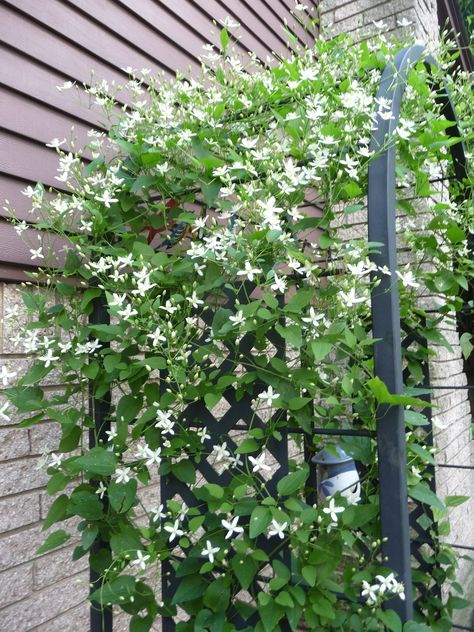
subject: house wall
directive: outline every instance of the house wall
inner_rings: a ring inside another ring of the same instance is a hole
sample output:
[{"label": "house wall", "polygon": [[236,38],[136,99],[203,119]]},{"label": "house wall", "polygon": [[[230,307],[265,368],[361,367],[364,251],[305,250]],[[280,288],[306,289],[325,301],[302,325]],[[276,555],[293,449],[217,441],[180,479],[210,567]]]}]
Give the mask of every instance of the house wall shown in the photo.
[{"label": "house wall", "polygon": [[[0,200],[7,198],[27,221],[33,221],[27,200],[19,191],[39,180],[56,187],[56,153],[44,145],[54,137],[69,137],[72,124],[80,143],[85,139],[88,128],[100,128],[98,113],[81,105],[72,91],[60,92],[55,87],[69,80],[89,84],[91,68],[97,77],[123,84],[126,79],[123,66],[146,67],[170,77],[177,68],[185,73],[198,71],[197,58],[204,44],[217,42],[215,21],[230,16],[242,24],[240,51],[253,50],[264,62],[274,51],[285,55],[287,39],[281,26],[285,17],[301,43],[311,43],[313,37],[297,26],[290,12],[294,0],[79,0],[4,0],[0,7],[0,33],[2,61],[0,65],[0,97],[2,121],[0,132]],[[0,629],[22,632],[81,632],[87,629],[88,610],[86,561],[71,563],[72,544],[37,558],[33,553],[45,537],[40,531],[50,500],[45,491],[45,474],[36,466],[45,447],[54,448],[58,440],[55,426],[48,422],[27,430],[14,428],[15,418],[0,420]],[[372,20],[385,20],[390,30],[401,32],[398,23],[403,17],[412,21],[417,36],[427,41],[436,36],[437,24],[434,0],[362,0],[352,1],[328,0],[322,3],[322,28],[327,30],[332,22],[334,31],[358,31],[358,36],[366,36],[373,32]],[[5,365],[11,370],[20,370],[27,361],[12,342],[12,337],[24,322],[17,282],[23,277],[22,270],[30,266],[29,246],[19,241],[0,208],[0,316],[0,366]],[[437,441],[442,450],[439,459],[462,464],[472,463],[472,442],[469,438],[471,416],[464,390],[439,391],[439,427]],[[442,353],[432,368],[433,379],[457,386],[466,384],[456,332],[450,332],[455,354]],[[474,495],[471,471],[437,470],[439,490],[443,493]],[[453,533],[449,540],[474,542],[474,515],[472,502],[452,511]],[[312,16],[316,11],[316,1],[304,0]]]},{"label": "house wall", "polygon": [[[57,157],[55,151],[44,146],[54,137],[71,139],[70,129],[73,124],[79,144],[85,142],[88,129],[101,129],[99,112],[86,107],[87,99],[82,92],[82,101],[74,90],[61,92],[55,88],[69,81],[90,85],[91,70],[95,70],[95,78],[123,84],[128,80],[123,67],[148,68],[169,78],[178,70],[185,74],[197,75],[204,44],[219,42],[219,21],[229,16],[241,24],[238,51],[245,57],[252,50],[262,62],[275,63],[273,53],[286,55],[288,38],[283,29],[285,18],[301,44],[311,44],[314,36],[303,29],[292,16],[293,0],[4,0],[0,5],[0,109],[0,367],[6,365],[10,371],[21,371],[28,361],[11,339],[25,323],[18,281],[24,278],[23,270],[31,266],[29,245],[20,240],[5,218],[4,200],[8,199],[23,220],[34,222],[28,199],[19,192],[40,179],[47,187],[61,185],[56,179]],[[16,418],[5,419],[0,416],[0,630],[19,632],[83,632],[88,629],[88,606],[86,599],[88,589],[87,558],[77,562],[70,561],[75,542],[37,558],[34,551],[46,539],[41,527],[51,500],[45,491],[46,475],[38,468],[41,452],[57,447],[58,435],[55,425],[47,422],[29,429],[15,429]],[[313,0],[306,2],[312,17],[317,10]],[[119,619],[113,629],[126,629],[126,621]],[[146,493],[158,493],[155,487]],[[4,401],[0,391],[0,408]]]}]

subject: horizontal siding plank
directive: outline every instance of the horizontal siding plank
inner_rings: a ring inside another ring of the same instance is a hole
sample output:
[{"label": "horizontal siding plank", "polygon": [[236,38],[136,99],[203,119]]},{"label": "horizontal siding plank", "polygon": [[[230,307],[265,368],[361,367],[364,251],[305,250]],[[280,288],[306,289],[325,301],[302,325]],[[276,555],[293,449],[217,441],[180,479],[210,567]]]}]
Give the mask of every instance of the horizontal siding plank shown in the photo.
[{"label": "horizontal siding plank", "polygon": [[[84,12],[81,16],[84,24],[90,24],[93,31],[86,35],[87,39],[98,37],[103,40],[94,47],[94,52],[102,57],[107,55],[110,60],[117,58],[120,67],[131,66],[135,68],[150,68],[155,73],[160,72],[160,66],[173,76],[177,70],[186,70],[190,65],[195,73],[200,68],[193,55],[185,49],[180,49],[167,39],[157,33],[141,21],[136,19],[118,3],[107,0],[96,0],[92,3],[88,0],[66,0],[68,6],[63,8],[72,13],[71,7],[78,7]],[[112,50],[109,50],[108,38],[112,36],[105,32],[106,27],[125,40],[119,48],[118,39],[113,44]],[[95,24],[87,19],[86,15],[92,17],[101,24]],[[79,41],[76,32],[71,34],[75,41]],[[34,0],[19,0],[23,2],[34,3]],[[57,0],[50,0],[53,4],[58,4]],[[98,35],[102,29],[102,36]]]},{"label": "horizontal siding plank", "polygon": [[189,20],[185,22],[165,6],[153,0],[115,0],[121,5],[132,11],[153,28],[164,33],[182,47],[186,48],[197,58],[203,54],[202,48],[205,44],[213,43],[210,31],[212,23],[203,19],[202,23],[195,23]]},{"label": "horizontal siding plank", "polygon": [[254,8],[252,8],[252,3],[245,0],[218,0],[228,11],[234,15],[240,23],[255,34],[264,45],[270,48],[270,52],[274,52],[281,55],[285,54],[286,50],[285,43],[286,39],[281,32],[278,32],[278,23],[276,26],[273,15],[263,3],[253,3]]},{"label": "horizontal siding plank", "polygon": [[53,178],[57,174],[58,158],[55,152],[50,149],[21,137],[19,137],[5,130],[0,130],[0,170],[3,174],[30,181],[41,181],[47,186],[53,186],[59,188],[60,182]]},{"label": "horizontal siding plank", "polygon": [[280,0],[261,0],[274,14],[277,20],[281,32],[284,33],[284,18],[287,21],[289,29],[298,39],[300,44],[311,46],[314,44],[314,36],[306,30],[294,16],[297,12],[290,13],[294,8],[295,3],[290,3],[290,7],[288,7]]},{"label": "horizontal siding plank", "polygon": [[[20,53],[25,53],[64,75],[67,79],[90,85],[91,79],[91,70],[95,70],[95,78],[105,79],[109,82],[122,83],[126,80],[126,75],[111,63],[105,63],[98,57],[86,52],[82,48],[52,32],[47,28],[27,19],[20,13],[13,11],[10,7],[0,6],[0,39]],[[124,66],[131,62],[124,62]]]},{"label": "horizontal siding plank", "polygon": [[0,45],[0,54],[2,61],[0,65],[0,84],[11,88],[17,92],[22,93],[64,113],[71,118],[71,123],[78,121],[91,126],[100,126],[102,120],[105,124],[105,119],[101,119],[101,111],[98,106],[85,107],[88,102],[88,96],[82,92],[78,93],[76,89],[59,92],[56,87],[62,85],[69,78],[64,75],[46,68],[32,58],[24,56],[21,52]]},{"label": "horizontal siding plank", "polygon": [[[237,21],[240,20],[215,0],[206,0],[205,4],[197,0],[181,0],[179,3],[174,0],[160,0],[160,4],[170,9],[185,22],[201,24],[202,32],[214,32],[215,42],[217,43],[219,39],[217,34],[221,28],[220,22],[230,15]],[[266,58],[271,52],[271,48],[263,45],[243,23],[239,33],[241,35],[240,46],[244,53],[251,51],[255,52],[259,59],[265,62]],[[218,23],[217,27],[211,23],[213,19]]]},{"label": "horizontal siding plank", "polygon": [[[49,143],[52,138],[67,139],[67,144],[63,145],[63,149],[70,145],[72,120],[67,114],[56,111],[0,85],[0,101],[6,105],[3,109],[1,123],[2,127],[32,140],[43,143]],[[77,146],[82,147],[88,142],[87,132],[90,126],[75,122],[74,127],[74,134]]]}]

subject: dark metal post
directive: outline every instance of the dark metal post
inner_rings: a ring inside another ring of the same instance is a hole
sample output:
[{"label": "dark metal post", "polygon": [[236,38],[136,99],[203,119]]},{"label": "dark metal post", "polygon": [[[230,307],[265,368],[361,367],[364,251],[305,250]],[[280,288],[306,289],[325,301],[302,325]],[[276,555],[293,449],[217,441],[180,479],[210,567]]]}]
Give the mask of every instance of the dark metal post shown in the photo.
[{"label": "dark metal post", "polygon": [[[109,390],[100,400],[95,397],[93,381],[89,385],[89,407],[90,415],[94,421],[94,425],[89,431],[89,447],[93,448],[100,442],[106,443],[108,439],[105,431],[110,430],[110,422],[109,418],[111,399],[111,395]],[[90,632],[112,632],[112,607],[102,607],[99,603],[92,601],[90,609]],[[102,294],[93,300],[93,308],[89,320],[89,324],[109,324],[110,318],[106,306],[105,296]],[[101,574],[94,570],[90,562],[90,594],[101,587]],[[99,536],[91,547],[90,558],[104,549],[110,548]],[[108,499],[105,494],[103,498],[104,509],[106,510],[108,505]]]},{"label": "dark metal post", "polygon": [[[383,244],[371,258],[379,266],[389,267],[390,275],[380,275],[380,284],[372,292],[373,337],[379,339],[374,349],[375,374],[383,380],[391,393],[400,394],[403,388],[401,356],[401,338],[397,275],[396,228],[395,224],[396,150],[392,135],[398,123],[402,99],[411,67],[424,56],[424,47],[416,45],[398,52],[392,64],[387,65],[382,76],[377,97],[385,99],[391,108],[392,118],[388,121],[377,115],[371,148],[378,153],[385,145],[385,150],[370,163],[368,190],[368,241]],[[413,617],[413,607],[406,466],[405,431],[403,406],[380,406],[377,425],[380,497],[381,535],[388,540],[382,545],[382,553],[388,566],[396,572],[399,580],[404,582],[406,598],[403,602],[397,597],[387,602],[387,607],[393,608],[404,623]],[[454,111],[445,86],[440,86],[441,90],[439,99],[448,118],[455,120]],[[463,148],[459,143],[452,151],[457,178],[462,177]],[[425,56],[425,65],[438,66],[431,56]],[[449,132],[453,135],[459,132],[454,126]]]}]

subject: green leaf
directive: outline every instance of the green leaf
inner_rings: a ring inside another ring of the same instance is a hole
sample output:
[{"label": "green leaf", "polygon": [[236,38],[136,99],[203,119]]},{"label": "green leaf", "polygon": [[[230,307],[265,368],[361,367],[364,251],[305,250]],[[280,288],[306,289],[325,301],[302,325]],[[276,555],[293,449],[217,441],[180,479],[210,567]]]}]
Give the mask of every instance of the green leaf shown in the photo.
[{"label": "green leaf", "polygon": [[70,539],[70,535],[63,530],[57,530],[49,535],[43,545],[42,545],[37,549],[35,554],[38,555],[46,552],[58,547],[62,545]]},{"label": "green leaf", "polygon": [[254,538],[263,533],[271,522],[272,520],[272,515],[268,507],[258,506],[254,508],[251,514],[250,520],[249,533],[250,537]]},{"label": "green leaf", "polygon": [[53,474],[49,480],[47,486],[47,490],[49,495],[53,495],[62,490],[68,485],[69,479],[66,475],[61,472],[56,472],[58,473]]},{"label": "green leaf", "polygon": [[246,454],[251,453],[257,451],[260,447],[258,443],[255,439],[251,438],[246,438],[238,447],[235,451],[238,454]]},{"label": "green leaf", "polygon": [[181,582],[172,599],[172,604],[179,604],[196,599],[203,595],[208,585],[204,579],[198,575],[192,575],[184,578]]},{"label": "green leaf", "polygon": [[290,410],[299,410],[312,400],[312,398],[308,397],[294,397],[289,400],[288,405]]},{"label": "green leaf", "polygon": [[429,425],[429,422],[425,415],[415,411],[409,410],[405,410],[405,422],[410,425],[417,426]]},{"label": "green leaf", "polygon": [[224,490],[221,486],[211,483],[207,483],[203,485],[203,488],[207,490],[209,494],[212,498],[219,499],[223,498],[224,494]]},{"label": "green leaf", "polygon": [[89,520],[100,520],[103,516],[103,507],[102,503],[96,494],[87,490],[75,490],[71,496],[68,511],[70,515],[77,515]]},{"label": "green leaf", "polygon": [[313,340],[310,344],[311,348],[315,361],[320,361],[324,359],[330,352],[333,348],[334,345],[328,342],[321,340]]},{"label": "green leaf", "polygon": [[471,343],[472,337],[471,333],[466,332],[461,335],[460,340],[460,344],[463,355],[466,361],[470,356],[474,347],[474,345]]},{"label": "green leaf", "polygon": [[134,577],[127,575],[117,577],[117,578],[112,581],[104,584],[90,596],[90,600],[103,605],[109,604],[128,603],[135,590],[136,579]]},{"label": "green leaf", "polygon": [[42,531],[44,531],[50,527],[53,523],[59,522],[67,518],[67,510],[69,499],[67,495],[61,495],[53,502],[48,511],[47,515],[43,524]]},{"label": "green leaf", "polygon": [[73,464],[78,466],[89,474],[95,474],[103,476],[111,476],[115,471],[117,461],[115,456],[112,452],[100,447],[94,447],[89,452],[82,456],[75,459]]},{"label": "green leaf", "polygon": [[111,481],[107,488],[107,492],[110,504],[117,513],[125,513],[132,507],[136,498],[137,486],[137,480],[132,479],[124,484]]},{"label": "green leaf", "polygon": [[230,599],[230,590],[227,577],[220,577],[211,583],[208,587],[205,592],[203,601],[205,606],[206,606],[215,612],[227,609]]},{"label": "green leaf", "polygon": [[300,348],[303,343],[302,334],[300,326],[294,324],[290,324],[283,327],[279,322],[275,326],[275,330],[292,346],[296,348]]},{"label": "green leaf", "polygon": [[432,632],[432,628],[424,624],[412,621],[408,621],[410,622],[405,623],[403,627],[403,632]]},{"label": "green leaf", "polygon": [[97,524],[89,525],[82,531],[81,538],[82,548],[87,551],[91,547],[97,536],[99,531]]},{"label": "green leaf", "polygon": [[380,404],[401,405],[405,406],[406,405],[421,406],[424,408],[429,405],[426,401],[413,397],[402,395],[392,394],[389,392],[387,387],[379,377],[375,377],[367,381],[367,384]]},{"label": "green leaf", "polygon": [[154,618],[150,615],[148,615],[143,618],[138,615],[135,615],[131,618],[130,623],[129,632],[148,632],[150,631],[154,621]]},{"label": "green leaf", "polygon": [[409,489],[409,496],[423,503],[436,508],[442,511],[445,511],[445,506],[434,492],[424,483],[418,483],[417,485]]},{"label": "green leaf", "polygon": [[387,610],[377,609],[377,614],[379,618],[388,630],[395,632],[402,632],[402,625],[401,621],[399,617],[394,610]]},{"label": "green leaf", "polygon": [[300,469],[285,476],[278,482],[277,487],[278,492],[280,496],[289,496],[298,490],[303,486],[309,475],[309,468],[305,463]]},{"label": "green leaf", "polygon": [[195,465],[189,460],[182,460],[178,462],[171,465],[171,470],[174,476],[179,480],[183,482],[189,484],[193,484],[196,479]]},{"label": "green leaf", "polygon": [[284,590],[283,590],[276,596],[275,601],[276,603],[280,605],[288,608],[292,608],[294,605],[294,603],[289,593]]},{"label": "green leaf", "polygon": [[301,572],[303,577],[310,587],[311,586],[315,586],[317,577],[317,571],[316,567],[312,566],[304,566]]},{"label": "green leaf", "polygon": [[226,51],[229,41],[229,36],[228,32],[224,27],[221,31],[220,36],[221,47],[223,51]]},{"label": "green leaf", "polygon": [[232,559],[231,564],[234,572],[241,586],[246,591],[250,586],[258,570],[258,563],[250,556],[235,555]]},{"label": "green leaf", "polygon": [[457,495],[449,495],[444,498],[444,502],[447,507],[456,507],[468,501],[470,498],[469,496]]}]

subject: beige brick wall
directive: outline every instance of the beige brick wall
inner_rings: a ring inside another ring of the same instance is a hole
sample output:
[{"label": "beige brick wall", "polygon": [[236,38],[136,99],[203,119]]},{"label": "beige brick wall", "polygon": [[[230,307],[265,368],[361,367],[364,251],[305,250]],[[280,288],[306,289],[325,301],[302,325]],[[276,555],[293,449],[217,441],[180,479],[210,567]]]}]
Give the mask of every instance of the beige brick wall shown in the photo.
[{"label": "beige brick wall", "polygon": [[[87,629],[88,610],[85,601],[88,582],[87,558],[74,563],[71,559],[74,543],[40,556],[35,556],[35,551],[47,535],[41,532],[42,523],[52,499],[46,493],[47,476],[43,469],[39,469],[40,456],[47,446],[53,450],[57,445],[59,437],[57,424],[46,422],[28,429],[19,429],[14,427],[18,419],[11,413],[11,420],[0,419],[0,630],[15,632],[37,631],[46,632],[82,632]],[[12,339],[17,330],[25,325],[26,317],[21,307],[22,301],[17,285],[0,284],[0,304],[2,316],[0,343],[0,366],[5,365],[11,370],[22,372],[27,364],[27,359],[15,345]],[[8,319],[8,314],[17,305],[19,312]],[[0,406],[5,399],[0,394]],[[54,385],[50,384],[47,388],[54,390]]]}]

